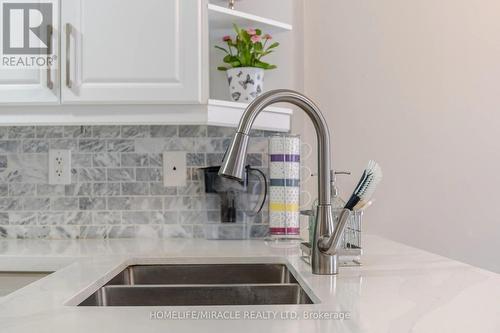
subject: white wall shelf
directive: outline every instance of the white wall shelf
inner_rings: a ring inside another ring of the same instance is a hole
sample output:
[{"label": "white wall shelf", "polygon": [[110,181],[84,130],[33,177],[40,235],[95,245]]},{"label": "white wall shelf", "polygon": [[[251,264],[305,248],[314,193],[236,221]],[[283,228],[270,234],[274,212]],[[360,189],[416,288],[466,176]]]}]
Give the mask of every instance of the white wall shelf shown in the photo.
[{"label": "white wall shelf", "polygon": [[269,33],[274,33],[284,31],[290,31],[293,29],[292,25],[282,22],[235,10],[212,4],[208,4],[209,18],[210,28],[216,30],[223,30],[232,29],[234,23],[244,28],[257,26]]},{"label": "white wall shelf", "polygon": [[[209,100],[206,105],[199,104],[191,105],[69,105],[39,106],[35,108],[28,106],[5,106],[0,109],[1,126],[28,125],[85,125],[90,124],[99,125],[152,124],[189,124],[234,127],[238,125],[241,115],[248,104],[219,100]],[[286,131],[290,130],[291,109],[276,107],[267,107],[256,120],[254,128],[264,130]]]},{"label": "white wall shelf", "polygon": [[[209,100],[207,109],[208,117],[207,122],[209,125],[226,126],[230,126],[232,127],[238,124],[242,114],[248,104],[219,100]],[[293,110],[286,108],[272,106],[266,108],[257,118],[254,124],[254,128],[265,130],[286,131],[290,130],[291,123],[290,123]]]}]

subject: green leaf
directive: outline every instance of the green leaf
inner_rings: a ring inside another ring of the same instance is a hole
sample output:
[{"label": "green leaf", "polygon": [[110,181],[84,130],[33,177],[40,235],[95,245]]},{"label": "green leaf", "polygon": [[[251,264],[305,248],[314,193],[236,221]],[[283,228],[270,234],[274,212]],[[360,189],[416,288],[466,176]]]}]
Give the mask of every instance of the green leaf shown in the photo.
[{"label": "green leaf", "polygon": [[250,44],[250,35],[243,29],[238,28],[240,27],[234,26],[236,27],[238,36],[241,41],[248,44],[249,42]]},{"label": "green leaf", "polygon": [[265,51],[260,53],[260,57],[266,56],[267,55],[273,53],[273,51]]},{"label": "green leaf", "polygon": [[280,44],[279,42],[275,42],[272,44],[267,48],[268,50],[271,49],[278,47]]},{"label": "green leaf", "polygon": [[226,53],[229,53],[228,50],[225,49],[221,47],[216,45],[215,47],[214,45],[215,48],[223,51]]},{"label": "green leaf", "polygon": [[221,71],[225,71],[229,69],[228,67],[220,66],[216,68]]},{"label": "green leaf", "polygon": [[238,57],[231,55],[226,55],[223,59],[224,62],[227,63],[232,63],[239,60]]},{"label": "green leaf", "polygon": [[263,32],[259,29],[254,29],[256,30],[256,34],[260,36],[262,33]]},{"label": "green leaf", "polygon": [[255,64],[255,67],[261,68],[267,70],[273,69],[277,68],[277,66],[268,64],[268,63],[263,62],[259,60],[257,60]]},{"label": "green leaf", "polygon": [[239,34],[240,28],[234,23],[233,22],[233,27],[236,33]]},{"label": "green leaf", "polygon": [[241,30],[241,36],[243,41],[248,44],[251,43],[251,37],[245,30]]}]

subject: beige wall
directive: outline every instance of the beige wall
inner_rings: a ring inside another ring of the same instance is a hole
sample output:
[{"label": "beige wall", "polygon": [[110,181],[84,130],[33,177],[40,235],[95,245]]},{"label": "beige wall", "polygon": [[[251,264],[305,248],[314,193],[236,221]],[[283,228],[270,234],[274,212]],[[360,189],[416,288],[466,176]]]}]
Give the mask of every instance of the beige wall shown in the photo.
[{"label": "beige wall", "polygon": [[[382,165],[385,177],[376,196],[377,202],[366,214],[366,230],[447,256],[500,272],[500,129],[500,2],[496,0],[467,1],[463,0],[365,0],[307,0],[305,6],[305,92],[316,100],[328,118],[333,136],[335,168],[355,171],[355,177],[340,183],[347,195],[368,160],[374,158]],[[310,127],[304,131],[311,137]]]}]

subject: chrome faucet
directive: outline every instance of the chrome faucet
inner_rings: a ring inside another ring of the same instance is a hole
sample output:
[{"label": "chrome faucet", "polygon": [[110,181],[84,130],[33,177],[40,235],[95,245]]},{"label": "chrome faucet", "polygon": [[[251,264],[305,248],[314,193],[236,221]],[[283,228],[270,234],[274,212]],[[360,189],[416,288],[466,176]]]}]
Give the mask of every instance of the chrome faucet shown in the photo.
[{"label": "chrome faucet", "polygon": [[336,228],[332,217],[330,187],[330,135],[326,120],[319,109],[309,98],[295,91],[285,89],[270,91],[263,94],[257,98],[247,107],[242,116],[239,125],[230,145],[224,157],[222,165],[219,171],[219,175],[233,179],[242,180],[243,176],[250,130],[256,118],[262,110],[275,103],[285,102],[290,103],[304,110],[313,123],[317,134],[318,148],[318,203],[314,236],[312,243],[312,255],[311,262],[313,274],[338,274],[338,256],[337,251],[350,211],[346,209],[341,213]]}]

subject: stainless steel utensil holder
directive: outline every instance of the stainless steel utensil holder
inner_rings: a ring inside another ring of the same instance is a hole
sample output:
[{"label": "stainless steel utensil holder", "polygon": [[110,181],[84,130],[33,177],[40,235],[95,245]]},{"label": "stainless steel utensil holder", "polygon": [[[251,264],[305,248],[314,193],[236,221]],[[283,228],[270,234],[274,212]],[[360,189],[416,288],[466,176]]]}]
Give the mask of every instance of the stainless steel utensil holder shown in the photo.
[{"label": "stainless steel utensil holder", "polygon": [[[363,211],[353,211],[350,216],[346,228],[342,237],[343,237],[338,253],[340,266],[357,266],[361,265],[362,245],[362,225]],[[303,260],[310,264],[311,252],[311,247],[310,242],[304,242],[300,245]],[[315,219],[314,213],[313,215],[311,211],[304,211],[300,214],[309,216],[309,220]],[[338,217],[338,215],[335,211],[333,216]],[[314,225],[314,223],[310,223],[309,226]]]}]

